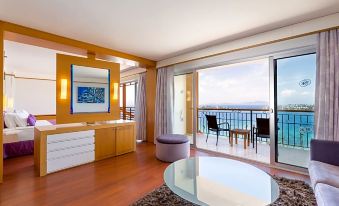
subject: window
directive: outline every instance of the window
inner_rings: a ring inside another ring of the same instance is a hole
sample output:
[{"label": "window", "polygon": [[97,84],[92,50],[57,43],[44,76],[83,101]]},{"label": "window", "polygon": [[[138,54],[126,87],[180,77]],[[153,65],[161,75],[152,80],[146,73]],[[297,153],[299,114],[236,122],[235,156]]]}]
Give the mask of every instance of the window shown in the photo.
[{"label": "window", "polygon": [[136,96],[137,90],[137,82],[129,82],[125,83],[121,83],[120,86],[120,113],[121,119],[127,119],[131,120],[134,119],[135,107]]},{"label": "window", "polygon": [[268,59],[260,59],[260,60],[228,65],[205,69],[199,71],[199,108],[221,108],[225,109],[229,108],[236,109],[249,109],[253,108],[268,109],[269,103],[269,63]]}]

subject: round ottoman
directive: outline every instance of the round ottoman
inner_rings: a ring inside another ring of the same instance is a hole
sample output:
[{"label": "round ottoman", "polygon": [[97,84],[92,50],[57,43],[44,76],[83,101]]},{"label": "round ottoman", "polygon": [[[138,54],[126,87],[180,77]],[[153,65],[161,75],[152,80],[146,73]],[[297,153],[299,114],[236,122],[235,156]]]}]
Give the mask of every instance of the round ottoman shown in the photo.
[{"label": "round ottoman", "polygon": [[173,162],[182,159],[188,158],[190,154],[190,144],[189,140],[185,135],[173,134],[165,134],[167,135],[163,135],[156,138],[156,155],[157,159],[158,159],[165,162]]}]

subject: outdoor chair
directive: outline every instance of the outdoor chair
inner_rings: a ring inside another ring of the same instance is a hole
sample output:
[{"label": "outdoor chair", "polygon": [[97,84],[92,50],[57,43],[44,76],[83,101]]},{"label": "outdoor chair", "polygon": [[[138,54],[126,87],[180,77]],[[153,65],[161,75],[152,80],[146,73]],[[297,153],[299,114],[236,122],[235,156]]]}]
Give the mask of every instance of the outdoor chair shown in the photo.
[{"label": "outdoor chair", "polygon": [[[210,131],[215,132],[216,132],[217,136],[216,146],[218,144],[218,140],[220,132],[228,132],[229,134],[230,128],[229,123],[227,122],[221,123],[217,123],[217,119],[215,115],[205,115],[207,120],[207,124],[208,128],[206,142],[207,142]],[[223,128],[219,126],[222,125],[226,125],[226,128]]]},{"label": "outdoor chair", "polygon": [[[270,139],[270,134],[269,119],[267,118],[256,118],[256,127],[253,127],[252,134],[252,141],[256,140],[255,141],[256,152],[257,154],[257,141],[258,137],[261,138]],[[254,146],[254,141],[253,143],[253,148]]]}]

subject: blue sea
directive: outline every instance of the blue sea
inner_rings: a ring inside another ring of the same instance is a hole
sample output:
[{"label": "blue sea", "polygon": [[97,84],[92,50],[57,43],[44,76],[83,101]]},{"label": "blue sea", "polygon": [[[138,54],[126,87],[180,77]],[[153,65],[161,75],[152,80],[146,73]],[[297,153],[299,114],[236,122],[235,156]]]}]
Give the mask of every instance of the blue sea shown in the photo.
[{"label": "blue sea", "polygon": [[[296,147],[309,148],[310,141],[314,136],[314,112],[302,112],[278,112],[278,125],[277,123],[278,131],[278,144]],[[205,114],[217,115],[218,122],[229,122],[231,129],[237,128],[246,129],[250,130],[251,128],[256,126],[256,118],[269,118],[270,114],[269,112],[253,111],[251,116],[250,111],[212,110],[199,110],[198,123],[198,129],[200,132],[207,133],[207,124]],[[223,136],[227,136],[225,132],[220,134]]]}]

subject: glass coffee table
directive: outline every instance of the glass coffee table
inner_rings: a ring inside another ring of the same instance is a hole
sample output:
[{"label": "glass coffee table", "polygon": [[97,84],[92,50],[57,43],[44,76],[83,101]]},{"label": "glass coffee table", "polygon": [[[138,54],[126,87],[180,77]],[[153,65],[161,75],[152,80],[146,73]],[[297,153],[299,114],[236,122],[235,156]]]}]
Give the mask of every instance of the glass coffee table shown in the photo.
[{"label": "glass coffee table", "polygon": [[201,205],[243,206],[263,206],[273,203],[279,196],[279,187],[275,180],[269,175],[263,171],[251,165],[242,162],[224,158],[212,157],[194,157],[196,158],[185,159],[177,161],[168,166],[164,173],[164,180],[167,186],[177,195],[193,203]]}]

